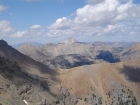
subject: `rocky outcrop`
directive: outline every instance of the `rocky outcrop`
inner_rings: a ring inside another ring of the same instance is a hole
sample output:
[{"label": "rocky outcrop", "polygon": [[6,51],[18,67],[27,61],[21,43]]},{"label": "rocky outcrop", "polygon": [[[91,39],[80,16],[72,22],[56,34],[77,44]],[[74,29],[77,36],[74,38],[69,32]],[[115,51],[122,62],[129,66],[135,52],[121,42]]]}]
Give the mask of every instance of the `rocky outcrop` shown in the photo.
[{"label": "rocky outcrop", "polygon": [[79,42],[71,37],[69,37],[69,38],[61,42],[61,44],[70,45],[76,43],[77,43]]}]

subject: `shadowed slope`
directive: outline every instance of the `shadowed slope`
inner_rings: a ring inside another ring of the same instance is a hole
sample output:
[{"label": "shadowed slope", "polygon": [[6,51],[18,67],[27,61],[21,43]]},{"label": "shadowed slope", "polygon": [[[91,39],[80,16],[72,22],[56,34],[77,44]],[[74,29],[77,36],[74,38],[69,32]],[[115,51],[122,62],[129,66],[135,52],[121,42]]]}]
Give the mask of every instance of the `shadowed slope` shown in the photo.
[{"label": "shadowed slope", "polygon": [[25,104],[25,100],[27,104],[26,105],[65,105],[63,104],[70,105],[74,105],[77,103],[77,99],[74,95],[70,95],[68,91],[59,85],[54,84],[54,83],[51,79],[47,77],[47,78],[40,77],[36,78],[29,76],[28,74],[21,70],[17,63],[13,62],[12,62],[8,59],[3,58],[5,57],[0,57],[0,105],[25,105]]},{"label": "shadowed slope", "polygon": [[0,55],[5,57],[6,58],[11,60],[15,62],[18,62],[19,66],[21,67],[23,71],[27,72],[33,75],[34,75],[38,74],[37,75],[42,77],[45,76],[49,76],[54,78],[57,73],[56,74],[55,70],[50,69],[49,67],[43,64],[32,59],[25,55],[24,55],[13,48],[7,44],[4,40],[0,40]]}]

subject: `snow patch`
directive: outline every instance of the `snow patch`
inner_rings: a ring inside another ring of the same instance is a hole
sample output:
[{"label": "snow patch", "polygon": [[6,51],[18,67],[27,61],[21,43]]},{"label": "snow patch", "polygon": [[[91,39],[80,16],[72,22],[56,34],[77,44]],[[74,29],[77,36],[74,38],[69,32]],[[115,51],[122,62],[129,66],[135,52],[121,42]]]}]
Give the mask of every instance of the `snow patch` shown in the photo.
[{"label": "snow patch", "polygon": [[28,105],[28,102],[25,100],[22,101],[27,105]]}]

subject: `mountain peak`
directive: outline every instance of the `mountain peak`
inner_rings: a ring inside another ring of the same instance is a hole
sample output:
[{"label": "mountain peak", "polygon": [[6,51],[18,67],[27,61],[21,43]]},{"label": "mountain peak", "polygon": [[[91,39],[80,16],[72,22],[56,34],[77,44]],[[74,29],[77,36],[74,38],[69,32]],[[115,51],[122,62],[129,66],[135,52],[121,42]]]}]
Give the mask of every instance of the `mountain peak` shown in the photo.
[{"label": "mountain peak", "polygon": [[63,41],[62,43],[68,45],[70,45],[74,43],[75,43],[79,42],[71,37],[69,37],[69,38]]},{"label": "mountain peak", "polygon": [[8,43],[6,41],[2,39],[1,41],[0,39],[0,44],[1,46],[5,46],[6,45],[7,47]]}]

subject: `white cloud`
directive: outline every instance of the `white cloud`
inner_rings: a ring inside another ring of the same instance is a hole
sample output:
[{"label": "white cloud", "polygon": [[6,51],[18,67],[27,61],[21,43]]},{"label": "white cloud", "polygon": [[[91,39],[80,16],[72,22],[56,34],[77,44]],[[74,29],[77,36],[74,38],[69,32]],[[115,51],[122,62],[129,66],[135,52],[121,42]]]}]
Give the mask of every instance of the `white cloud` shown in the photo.
[{"label": "white cloud", "polygon": [[37,30],[41,28],[41,26],[39,25],[34,25],[29,28],[32,30]]},{"label": "white cloud", "polygon": [[94,4],[99,3],[105,1],[103,0],[87,0],[87,2],[91,4],[92,2]]},{"label": "white cloud", "polygon": [[[87,3],[91,4],[95,4],[103,2],[105,0],[87,0]],[[117,0],[120,2],[128,2],[128,0]]]},{"label": "white cloud", "polygon": [[10,22],[5,20],[1,20],[3,21],[0,21],[0,37],[3,37],[9,35],[14,29],[10,26]]},{"label": "white cloud", "polygon": [[69,19],[65,17],[59,19],[57,19],[55,23],[50,26],[49,29],[53,29],[51,28],[55,29],[59,29],[61,30],[65,29],[69,29],[70,27],[71,19]]},{"label": "white cloud", "polygon": [[11,37],[18,38],[22,37],[29,38],[35,37],[39,37],[45,34],[45,29],[44,29],[39,25],[34,25],[32,26],[28,29],[23,31],[19,31],[11,35]]},{"label": "white cloud", "polygon": [[[122,35],[126,36],[131,35],[133,31],[134,32],[133,35],[138,35],[140,32],[140,5],[138,4],[134,4],[131,0],[127,2],[123,3],[121,3],[127,0],[106,0],[102,2],[97,4],[89,4],[83,7],[76,10],[76,17],[73,19],[65,17],[57,19],[55,23],[48,27],[49,31],[47,34],[49,37],[58,36],[67,36],[65,35],[71,36],[73,35],[92,36],[115,35]],[[95,0],[94,0],[92,1],[97,1]],[[130,28],[131,26],[131,30]]]},{"label": "white cloud", "polygon": [[[120,38],[124,39],[127,37],[134,37],[139,36],[140,30],[140,5],[138,4],[134,4],[131,0],[127,2],[123,2],[122,4],[122,0],[106,0],[97,4],[88,4],[81,8],[77,9],[75,13],[74,18],[67,17],[63,17],[56,20],[52,25],[48,26],[48,30],[44,28],[37,24],[32,26],[28,29],[23,31],[19,31],[11,35],[11,37],[20,38],[22,37],[31,39],[34,38],[46,37],[50,37],[58,39],[64,37],[70,36],[74,36],[84,38],[89,37],[89,38],[93,37],[99,39],[103,38],[108,40],[110,38],[115,38],[113,39]],[[110,37],[105,37],[107,36],[112,36]]]},{"label": "white cloud", "polygon": [[8,9],[8,6],[3,6],[5,5],[0,4],[0,13]]},{"label": "white cloud", "polygon": [[24,31],[19,31],[12,35],[10,36],[13,37],[17,38],[22,37],[28,34],[28,31],[26,30]]}]

